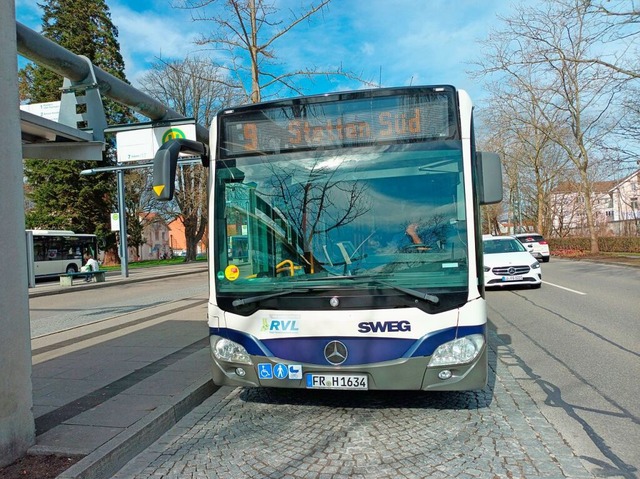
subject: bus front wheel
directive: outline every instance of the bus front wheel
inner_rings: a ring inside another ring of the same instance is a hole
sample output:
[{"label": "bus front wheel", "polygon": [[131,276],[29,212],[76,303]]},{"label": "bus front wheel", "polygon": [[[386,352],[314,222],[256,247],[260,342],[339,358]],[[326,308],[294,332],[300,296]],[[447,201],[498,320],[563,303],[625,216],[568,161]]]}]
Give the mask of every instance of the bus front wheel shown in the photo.
[{"label": "bus front wheel", "polygon": [[73,273],[77,273],[78,272],[77,267],[75,264],[71,264],[67,266],[66,271],[67,274]]}]

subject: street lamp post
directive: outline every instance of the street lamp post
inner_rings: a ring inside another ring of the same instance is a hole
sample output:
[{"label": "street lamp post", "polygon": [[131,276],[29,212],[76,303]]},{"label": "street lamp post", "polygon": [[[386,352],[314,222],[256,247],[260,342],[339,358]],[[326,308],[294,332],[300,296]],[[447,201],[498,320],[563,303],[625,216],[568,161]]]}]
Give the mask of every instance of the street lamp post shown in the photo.
[{"label": "street lamp post", "polygon": [[121,262],[121,275],[126,278],[129,275],[128,270],[128,241],[126,215],[125,196],[124,170],[120,169],[117,172],[118,207],[119,214],[120,240],[119,255]]}]

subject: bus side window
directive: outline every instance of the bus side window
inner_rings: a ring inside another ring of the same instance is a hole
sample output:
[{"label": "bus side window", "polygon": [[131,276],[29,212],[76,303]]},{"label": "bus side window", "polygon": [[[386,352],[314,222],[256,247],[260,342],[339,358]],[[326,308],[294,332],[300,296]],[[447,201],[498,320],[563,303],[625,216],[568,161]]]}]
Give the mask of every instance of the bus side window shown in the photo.
[{"label": "bus side window", "polygon": [[38,237],[34,238],[34,261],[44,261],[46,258],[45,250],[46,252],[46,246],[42,238],[36,238]]}]

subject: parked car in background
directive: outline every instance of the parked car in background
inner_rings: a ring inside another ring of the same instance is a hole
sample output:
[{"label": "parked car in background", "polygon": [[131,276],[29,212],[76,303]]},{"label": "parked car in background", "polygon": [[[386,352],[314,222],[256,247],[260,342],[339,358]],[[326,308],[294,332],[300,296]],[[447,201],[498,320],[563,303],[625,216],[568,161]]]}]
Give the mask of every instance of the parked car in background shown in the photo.
[{"label": "parked car in background", "polygon": [[542,274],[540,264],[517,239],[511,236],[499,236],[483,235],[484,284],[486,288],[520,285],[535,288],[540,288],[542,283]]},{"label": "parked car in background", "polygon": [[549,246],[543,236],[537,233],[522,233],[514,235],[525,247],[529,253],[531,253],[534,257],[543,261],[544,262],[548,262],[550,258],[550,253]]}]

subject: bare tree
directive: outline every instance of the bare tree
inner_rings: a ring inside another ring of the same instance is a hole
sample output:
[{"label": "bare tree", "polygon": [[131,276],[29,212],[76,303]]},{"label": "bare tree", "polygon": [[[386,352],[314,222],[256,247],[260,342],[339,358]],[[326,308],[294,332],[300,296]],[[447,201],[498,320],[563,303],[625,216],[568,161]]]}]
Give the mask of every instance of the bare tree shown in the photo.
[{"label": "bare tree", "polygon": [[126,205],[128,245],[136,250],[136,256],[140,257],[140,246],[145,243],[145,239],[143,235],[144,229],[150,222],[153,215],[147,214],[151,211],[146,206],[151,195],[145,194],[148,190],[148,181],[149,173],[144,169],[132,170],[125,175],[125,199]]},{"label": "bare tree", "polygon": [[319,76],[339,76],[354,79],[373,86],[372,82],[362,80],[359,76],[340,67],[336,69],[324,69],[314,66],[292,71],[283,71],[277,63],[276,43],[300,24],[327,10],[331,0],[319,0],[300,7],[299,11],[290,10],[286,13],[277,7],[276,2],[267,0],[179,0],[174,6],[193,10],[193,21],[211,22],[216,26],[211,34],[201,36],[197,44],[210,46],[216,50],[226,51],[229,55],[229,73],[234,79],[227,84],[232,88],[243,84],[245,96],[253,103],[262,101],[265,91],[271,88],[275,92],[272,96],[277,96],[280,87],[301,94],[302,90],[297,80],[301,78],[311,78]]},{"label": "bare tree", "polygon": [[[537,89],[534,69],[523,69],[518,76],[509,76],[487,85],[491,95],[488,101],[490,107],[479,111],[482,128],[486,131],[483,137],[488,144],[482,148],[500,152],[503,159],[503,168],[505,175],[506,192],[505,196],[514,230],[532,226],[543,235],[548,235],[551,229],[551,214],[549,210],[550,192],[561,179],[569,161],[565,154],[552,140],[550,131],[554,130],[567,132],[564,124],[558,118],[558,112],[550,109],[546,115],[542,115],[540,111],[548,102],[548,92],[543,89]],[[489,43],[488,52],[496,50],[501,46]]]},{"label": "bare tree", "polygon": [[547,125],[544,134],[561,148],[578,172],[592,252],[598,253],[597,231],[592,206],[592,170],[604,157],[606,136],[619,124],[614,112],[616,95],[619,91],[622,80],[617,72],[596,62],[581,60],[597,58],[597,49],[610,39],[611,30],[603,27],[600,14],[594,12],[588,0],[546,0],[534,6],[519,7],[512,17],[503,19],[504,27],[491,35],[485,43],[487,55],[481,66],[480,74],[495,74],[515,80],[511,93],[532,103],[538,117]]},{"label": "bare tree", "polygon": [[313,243],[315,235],[324,235],[335,229],[348,225],[369,211],[370,205],[366,193],[367,189],[365,185],[358,181],[348,181],[336,179],[335,174],[340,169],[335,167],[329,168],[315,164],[307,173],[307,178],[303,181],[291,182],[291,178],[296,176],[296,168],[273,169],[273,174],[270,181],[273,193],[271,201],[274,205],[280,205],[279,209],[302,240],[304,253],[310,265],[313,265]]},{"label": "bare tree", "polygon": [[585,0],[586,7],[595,15],[599,23],[598,29],[602,33],[601,38],[604,43],[611,48],[605,49],[611,53],[607,56],[600,55],[589,57],[578,57],[571,60],[580,63],[593,63],[607,68],[629,79],[640,79],[640,54],[638,42],[640,38],[640,10],[632,0],[615,1],[607,0]]},{"label": "bare tree", "polygon": [[[198,123],[208,126],[216,112],[224,105],[235,101],[232,91],[221,78],[218,67],[207,61],[196,59],[186,59],[181,61],[159,62],[141,80],[142,90],[161,101],[186,117],[194,117]],[[207,169],[198,164],[178,167],[175,200],[177,207],[176,214],[184,224],[187,248],[186,261],[196,260],[197,246],[206,231],[207,221]]]}]

